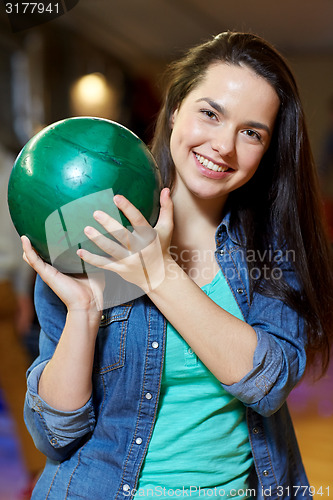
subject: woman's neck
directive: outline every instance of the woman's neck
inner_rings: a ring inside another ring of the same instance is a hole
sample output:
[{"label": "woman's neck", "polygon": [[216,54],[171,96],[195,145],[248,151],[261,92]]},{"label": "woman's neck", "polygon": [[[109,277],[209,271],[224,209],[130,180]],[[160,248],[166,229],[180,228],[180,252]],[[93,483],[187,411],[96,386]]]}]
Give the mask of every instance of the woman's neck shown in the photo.
[{"label": "woman's neck", "polygon": [[226,199],[205,199],[199,198],[186,189],[182,189],[177,186],[172,193],[172,197],[174,205],[174,239],[179,243],[185,240],[192,243],[203,241],[215,235],[216,230],[221,221],[224,207]]}]

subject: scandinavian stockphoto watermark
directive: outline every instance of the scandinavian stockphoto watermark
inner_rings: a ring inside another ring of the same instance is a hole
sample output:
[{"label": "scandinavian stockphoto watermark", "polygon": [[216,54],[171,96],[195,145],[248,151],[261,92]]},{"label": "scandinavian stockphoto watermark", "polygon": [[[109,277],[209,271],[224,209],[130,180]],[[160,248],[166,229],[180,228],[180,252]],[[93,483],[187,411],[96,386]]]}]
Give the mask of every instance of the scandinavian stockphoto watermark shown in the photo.
[{"label": "scandinavian stockphoto watermark", "polygon": [[[283,279],[283,272],[281,266],[282,262],[287,263],[295,262],[296,254],[294,250],[290,250],[274,249],[271,245],[263,251],[257,250],[245,249],[240,247],[230,252],[223,250],[221,252],[209,249],[184,249],[179,252],[176,246],[170,246],[170,253],[174,260],[186,270],[188,274],[194,281],[199,278],[203,280],[209,279],[211,275],[212,264],[219,258],[223,259],[224,264],[232,264],[224,266],[224,273],[226,278],[231,280],[238,277],[246,281],[247,275],[253,280],[271,280],[275,281]],[[169,273],[172,275],[172,268]]]},{"label": "scandinavian stockphoto watermark", "polygon": [[75,7],[79,2],[79,0],[40,0],[36,2],[32,1],[12,0],[2,0],[3,5],[13,32],[17,32],[30,29],[36,26],[53,20],[63,15]]}]

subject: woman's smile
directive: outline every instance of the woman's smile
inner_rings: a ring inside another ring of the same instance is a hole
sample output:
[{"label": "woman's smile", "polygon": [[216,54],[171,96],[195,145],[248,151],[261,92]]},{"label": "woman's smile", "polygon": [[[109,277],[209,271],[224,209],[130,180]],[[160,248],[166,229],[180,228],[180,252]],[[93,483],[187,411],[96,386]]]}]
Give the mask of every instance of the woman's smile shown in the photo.
[{"label": "woman's smile", "polygon": [[194,152],[194,155],[197,161],[198,165],[197,165],[202,175],[206,176],[213,179],[220,179],[225,177],[229,173],[235,171],[225,163],[216,163],[210,159],[206,157]]}]

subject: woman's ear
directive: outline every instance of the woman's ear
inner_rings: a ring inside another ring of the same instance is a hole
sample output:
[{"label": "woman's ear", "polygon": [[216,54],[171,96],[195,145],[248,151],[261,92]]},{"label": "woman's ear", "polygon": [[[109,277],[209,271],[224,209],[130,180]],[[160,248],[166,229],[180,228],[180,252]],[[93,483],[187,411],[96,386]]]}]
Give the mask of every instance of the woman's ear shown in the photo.
[{"label": "woman's ear", "polygon": [[174,125],[175,119],[178,113],[178,106],[172,113],[171,117],[170,118],[170,126],[171,130],[173,129]]}]

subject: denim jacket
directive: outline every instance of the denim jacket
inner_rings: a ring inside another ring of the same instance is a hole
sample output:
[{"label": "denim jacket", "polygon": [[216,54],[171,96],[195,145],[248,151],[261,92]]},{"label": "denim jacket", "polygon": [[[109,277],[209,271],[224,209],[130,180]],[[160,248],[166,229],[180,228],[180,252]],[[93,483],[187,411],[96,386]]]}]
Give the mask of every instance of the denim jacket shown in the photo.
[{"label": "denim jacket", "polygon": [[[39,378],[47,362],[52,356],[64,326],[66,315],[66,307],[38,277],[35,292],[36,309],[41,327],[40,354],[28,372],[28,388],[25,406],[25,421],[37,447],[48,457],[46,467],[35,488],[32,500],[70,500],[74,499],[113,500],[132,498],[153,430],[157,409],[163,365],[166,326],[164,318],[146,295],[124,304],[104,310],[97,338],[93,374],[93,395],[81,409],[70,412],[56,411],[40,398],[37,391]],[[216,233],[216,259],[246,320],[256,331],[258,340],[251,371],[239,382],[223,388],[242,401],[246,408],[249,436],[255,467],[250,477],[251,497],[261,499],[310,498],[307,479],[302,463],[286,403],[286,397],[304,373],[306,363],[304,326],[302,319],[281,300],[254,293],[250,302],[248,270],[244,250],[229,227],[229,217],[225,216]],[[290,284],[297,287],[296,280],[287,259],[280,259],[274,254],[277,263],[276,278],[282,268]],[[77,335],[80,342],[79,324]]]}]

